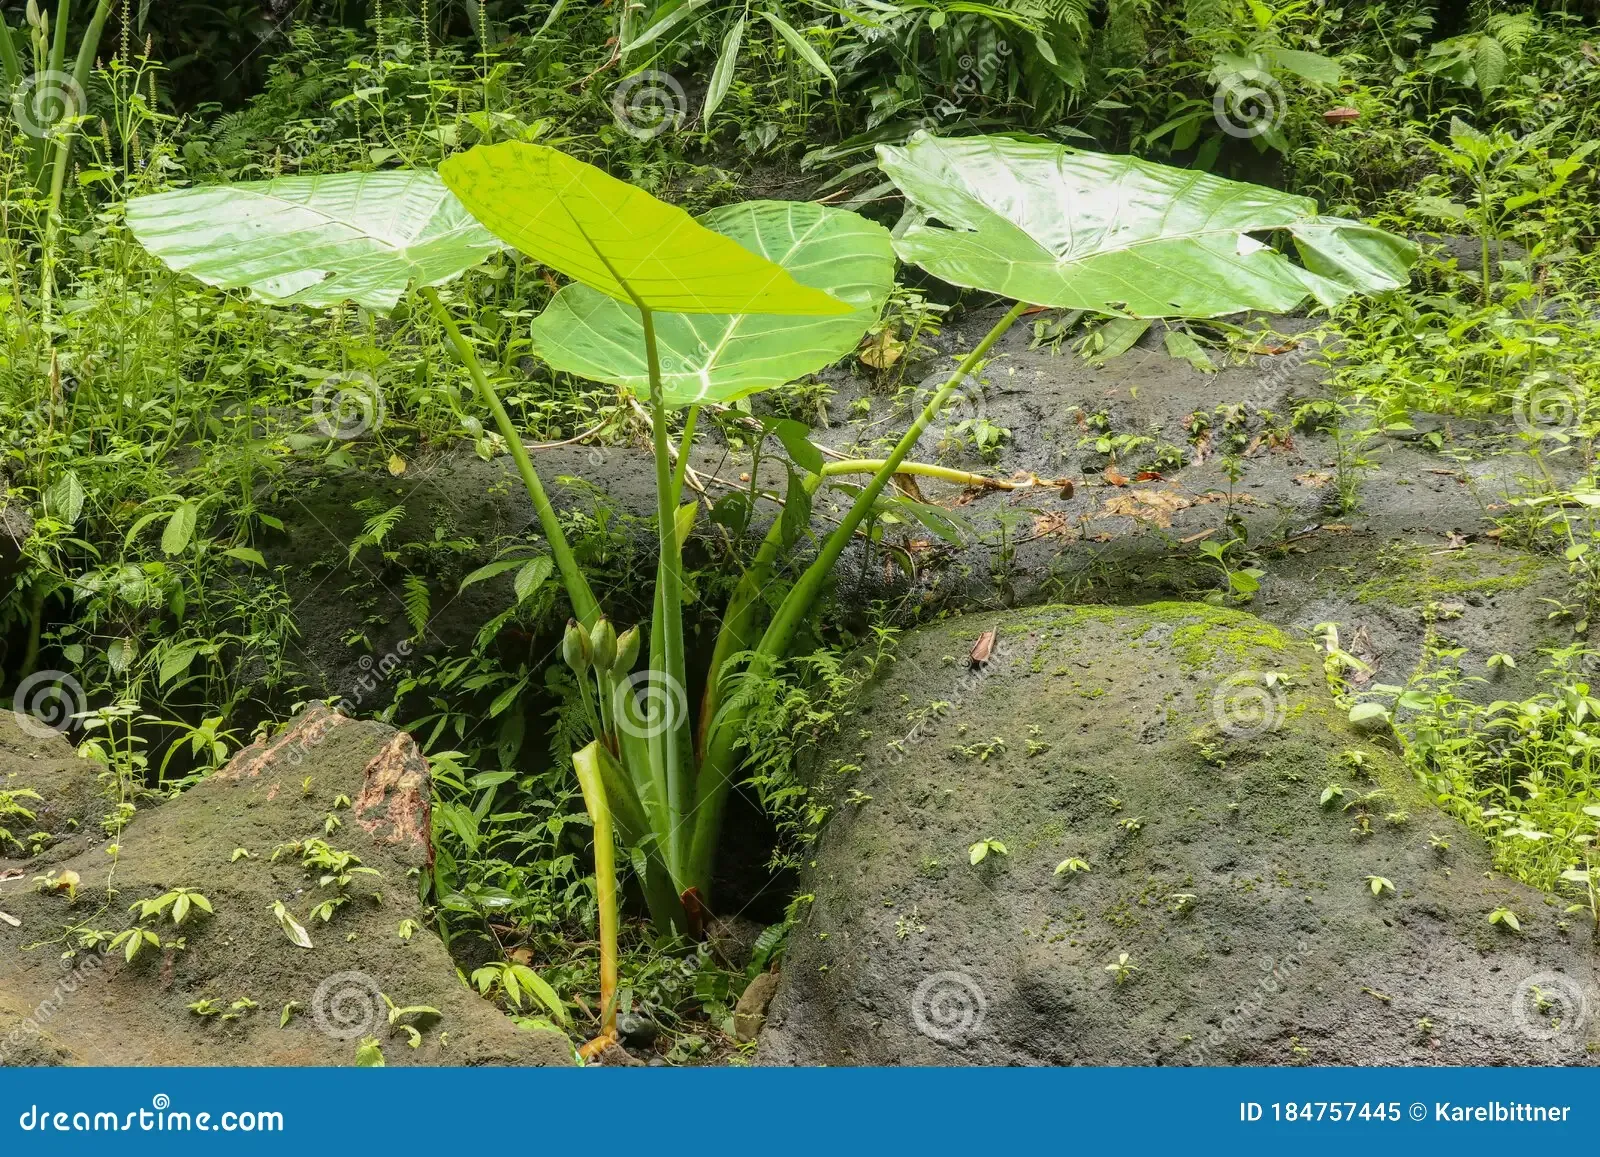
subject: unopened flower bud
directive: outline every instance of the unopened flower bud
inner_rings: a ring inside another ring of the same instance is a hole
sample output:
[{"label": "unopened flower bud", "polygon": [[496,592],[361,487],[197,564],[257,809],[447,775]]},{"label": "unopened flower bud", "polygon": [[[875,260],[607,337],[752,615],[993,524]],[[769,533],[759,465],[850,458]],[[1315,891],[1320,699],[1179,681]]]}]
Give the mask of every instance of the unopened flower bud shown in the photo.
[{"label": "unopened flower bud", "polygon": [[598,671],[609,672],[616,658],[618,641],[616,632],[609,620],[601,616],[592,629],[589,638],[593,662]]},{"label": "unopened flower bud", "polygon": [[619,677],[629,674],[637,660],[640,649],[640,634],[638,626],[634,626],[625,631],[617,640],[617,656],[611,671]]},{"label": "unopened flower bud", "polygon": [[564,637],[562,651],[564,660],[573,671],[581,676],[587,671],[591,663],[591,651],[588,635],[576,620],[569,620]]}]

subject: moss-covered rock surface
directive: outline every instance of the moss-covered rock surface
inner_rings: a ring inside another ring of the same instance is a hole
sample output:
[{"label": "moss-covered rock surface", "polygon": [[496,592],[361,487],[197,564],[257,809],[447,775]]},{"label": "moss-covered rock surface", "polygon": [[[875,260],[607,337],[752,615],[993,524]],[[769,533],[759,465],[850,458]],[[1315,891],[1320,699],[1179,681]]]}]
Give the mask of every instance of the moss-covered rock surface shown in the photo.
[{"label": "moss-covered rock surface", "polygon": [[[417,874],[429,863],[429,767],[408,735],[381,724],[355,721],[317,706],[277,737],[242,750],[227,766],[175,798],[140,810],[110,839],[100,820],[112,805],[98,790],[94,764],[75,758],[65,739],[26,732],[0,712],[0,786],[36,790],[38,814],[64,820],[50,829],[62,834],[29,860],[0,860],[0,995],[0,1063],[109,1065],[352,1064],[364,1041],[374,1042],[387,1064],[567,1064],[573,1057],[565,1038],[548,1031],[523,1031],[464,985],[418,900]],[[182,924],[173,923],[174,906],[143,920],[129,906],[168,895],[177,888],[202,895],[211,914],[192,900]],[[109,938],[138,925],[158,939],[128,959],[124,943],[110,949]],[[306,866],[308,852],[356,856],[345,869]],[[343,894],[323,920],[317,907]]]},{"label": "moss-covered rock surface", "polygon": [[[783,981],[762,1039],[760,1059],[773,1064],[1482,1064],[1587,1063],[1595,1031],[1596,949],[1586,915],[1566,916],[1564,902],[1490,872],[1486,849],[1423,796],[1384,739],[1353,730],[1327,690],[1319,653],[1252,615],[1174,602],[1139,608],[1058,607],[960,618],[911,634],[819,774],[834,807],[802,887],[815,898],[791,936]],[[996,631],[995,656],[976,669],[968,658],[985,632]]]}]

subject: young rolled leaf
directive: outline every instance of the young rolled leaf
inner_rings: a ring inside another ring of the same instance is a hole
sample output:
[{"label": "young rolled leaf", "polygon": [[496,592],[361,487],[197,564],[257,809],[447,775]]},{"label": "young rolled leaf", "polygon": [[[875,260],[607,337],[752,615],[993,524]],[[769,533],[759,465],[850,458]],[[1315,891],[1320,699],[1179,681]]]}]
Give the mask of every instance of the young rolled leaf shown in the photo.
[{"label": "young rolled leaf", "polygon": [[138,241],[171,268],[219,288],[247,289],[266,302],[326,308],[348,301],[382,313],[392,310],[411,282],[432,287],[449,282],[505,246],[470,215],[435,173],[409,170],[286,177],[270,181],[200,187],[136,198],[126,204],[127,221]]},{"label": "young rolled leaf", "polygon": [[659,313],[769,313],[814,316],[845,315],[854,307],[795,280],[787,271],[736,242],[695,222],[686,212],[553,148],[520,142],[477,147],[445,160],[439,175],[485,226],[516,249],[608,297]]},{"label": "young rolled leaf", "polygon": [[[655,321],[664,399],[668,407],[727,401],[790,382],[828,366],[851,352],[881,311],[893,283],[894,257],[888,231],[847,210],[800,202],[753,201],[714,210],[697,219],[701,225],[776,263],[801,283],[826,292],[854,307],[848,315],[799,317],[756,314],[658,314]],[[647,393],[648,374],[640,315],[635,308],[576,283],[563,288],[534,322],[531,330],[539,355],[558,370]]]},{"label": "young rolled leaf", "polygon": [[[1178,169],[1133,158],[1081,151],[1045,142],[983,136],[944,140],[920,132],[906,146],[878,146],[881,167],[928,221],[912,225],[895,241],[898,254],[946,281],[1038,304],[1136,317],[1212,317],[1252,309],[1287,312],[1309,296],[1328,306],[1353,293],[1400,287],[1418,250],[1411,242],[1352,220],[1317,216],[1315,201],[1193,170]],[[1261,238],[1281,229],[1294,237],[1305,265],[1297,265]]]}]

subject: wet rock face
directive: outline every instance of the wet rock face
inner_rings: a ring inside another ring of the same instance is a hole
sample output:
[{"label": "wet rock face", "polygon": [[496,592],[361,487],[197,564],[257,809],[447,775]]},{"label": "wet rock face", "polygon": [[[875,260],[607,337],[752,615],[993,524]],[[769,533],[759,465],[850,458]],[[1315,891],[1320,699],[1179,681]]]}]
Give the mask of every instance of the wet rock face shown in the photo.
[{"label": "wet rock face", "polygon": [[[351,720],[319,706],[302,714],[278,737],[243,750],[223,769],[177,797],[138,811],[119,837],[114,871],[100,820],[111,806],[98,790],[93,768],[59,739],[26,750],[7,712],[0,715],[0,782],[36,790],[47,809],[74,814],[66,836],[32,859],[0,861],[0,964],[0,1059],[9,1064],[351,1064],[359,1041],[376,1037],[388,1064],[568,1064],[573,1056],[563,1036],[522,1030],[461,984],[418,899],[417,876],[430,863],[428,765],[408,736],[380,724]],[[128,906],[181,888],[204,895],[213,914],[192,910],[180,927],[171,921],[172,908],[141,923],[161,940],[127,961],[121,948],[103,953],[80,947],[90,931],[113,935],[136,925]],[[345,886],[322,881],[340,870],[327,862],[348,852]],[[402,1008],[428,1007],[391,1021],[385,998]],[[344,895],[323,920],[317,907]]]},{"label": "wet rock face", "polygon": [[[1500,451],[1521,445],[1512,416],[1471,420],[1417,417],[1412,431],[1362,440],[1357,510],[1334,512],[1342,484],[1331,434],[1292,426],[1300,404],[1327,396],[1327,353],[1305,335],[1306,319],[1275,318],[1281,338],[1237,365],[1219,354],[1212,374],[1168,355],[1158,326],[1127,352],[1100,367],[1017,326],[999,344],[982,388],[924,434],[914,458],[1001,477],[1072,478],[1074,487],[962,493],[955,485],[920,478],[915,491],[966,527],[958,546],[908,519],[884,530],[892,549],[850,550],[836,568],[836,606],[861,609],[885,600],[905,615],[1067,601],[1133,603],[1200,596],[1220,585],[1197,546],[1242,535],[1265,573],[1253,610],[1277,624],[1302,628],[1333,620],[1347,637],[1363,630],[1386,683],[1407,673],[1423,653],[1428,603],[1462,603],[1460,615],[1432,620],[1467,648],[1474,672],[1491,653],[1511,652],[1519,663],[1502,685],[1477,688],[1489,699],[1525,693],[1541,666],[1533,651],[1573,640],[1546,620],[1550,598],[1567,598],[1565,564],[1497,546],[1493,511],[1520,490],[1526,459]],[[277,502],[287,530],[262,544],[272,565],[285,567],[298,633],[287,647],[309,697],[342,696],[361,715],[387,704],[396,681],[384,673],[425,653],[464,652],[482,627],[513,602],[510,573],[461,589],[461,579],[508,541],[537,544],[536,519],[509,460],[455,451],[414,462],[399,480],[380,471],[300,479]],[[605,504],[609,537],[595,578],[619,622],[646,619],[653,546],[654,468],[644,446],[571,447],[533,451],[557,505],[582,520]],[[893,390],[840,367],[824,375],[831,398],[790,415],[810,422],[814,441],[847,456],[876,456],[910,418]],[[944,326],[940,355],[907,370],[906,383],[935,385],[1001,314],[978,310]],[[750,464],[707,426],[691,462],[712,503],[728,495]],[[374,509],[404,508],[385,545],[450,543],[452,549],[348,552]],[[423,578],[432,593],[431,616],[419,639],[408,624],[402,596],[407,575]],[[986,463],[959,425],[979,418],[1008,432]],[[544,655],[552,639],[530,639],[512,625],[500,637],[511,662]],[[850,496],[827,490],[816,499],[815,531],[824,535]],[[764,459],[755,482],[763,492],[784,493],[787,478],[775,452]],[[751,527],[758,533],[778,508],[758,500]],[[786,397],[762,395],[756,408],[775,413]],[[1244,474],[1231,481],[1223,460],[1236,452]],[[702,516],[698,530],[716,537],[722,530]]]},{"label": "wet rock face", "polygon": [[[766,1064],[1479,1064],[1586,1063],[1599,991],[1588,929],[1542,893],[1490,873],[1486,849],[1430,803],[1384,745],[1350,729],[1326,690],[1318,654],[1256,617],[1192,604],[1160,604],[1141,608],[1056,608],[966,617],[913,633],[819,774],[836,807],[801,889],[816,898],[796,930],[758,1054]],[[997,630],[996,656],[982,669],[967,668],[974,641]],[[1517,914],[1521,935],[1487,921],[1497,907]],[[971,845],[995,840],[982,862],[972,865]],[[1319,797],[1333,783],[1344,792],[1326,808]]]}]

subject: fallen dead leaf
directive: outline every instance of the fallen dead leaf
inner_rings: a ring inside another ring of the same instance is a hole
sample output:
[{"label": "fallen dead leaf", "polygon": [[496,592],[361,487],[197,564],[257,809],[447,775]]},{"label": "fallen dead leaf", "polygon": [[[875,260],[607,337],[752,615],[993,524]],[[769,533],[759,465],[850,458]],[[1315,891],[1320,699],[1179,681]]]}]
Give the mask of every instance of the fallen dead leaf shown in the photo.
[{"label": "fallen dead leaf", "polygon": [[1072,523],[1068,515],[1064,512],[1057,511],[1041,515],[1036,518],[1033,525],[1033,533],[1035,538],[1041,538],[1057,536],[1066,536],[1072,532]]},{"label": "fallen dead leaf", "polygon": [[1194,500],[1174,490],[1151,490],[1131,490],[1108,499],[1102,510],[1101,514],[1126,516],[1161,527],[1170,527],[1173,514],[1196,504]]},{"label": "fallen dead leaf", "polygon": [[988,662],[992,655],[996,639],[996,631],[990,630],[981,634],[971,650],[969,657],[969,664],[973,667],[982,667]]},{"label": "fallen dead leaf", "polygon": [[897,363],[903,355],[905,343],[897,338],[889,329],[885,328],[876,334],[870,335],[863,340],[857,356],[863,363],[876,370],[887,370]]},{"label": "fallen dead leaf", "polygon": [[1293,482],[1302,486],[1315,488],[1323,486],[1333,479],[1334,475],[1330,472],[1320,471],[1310,471],[1294,476]]},{"label": "fallen dead leaf", "polygon": [[1129,481],[1128,477],[1122,474],[1113,466],[1107,466],[1104,470],[1102,476],[1105,482],[1112,486],[1121,487],[1127,486]]}]

